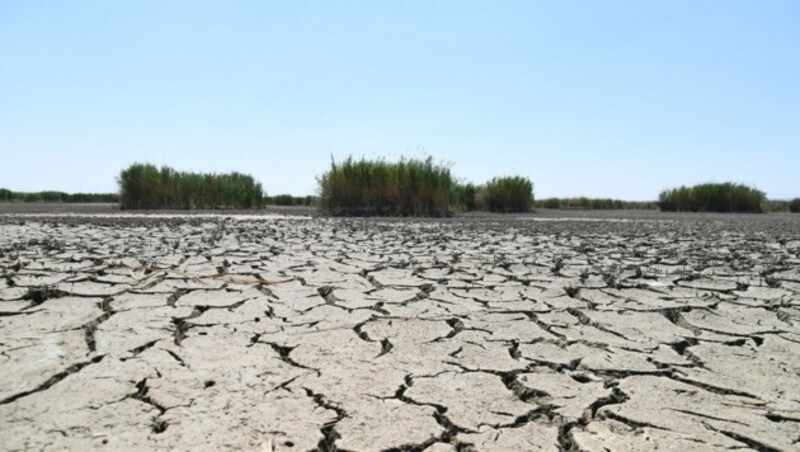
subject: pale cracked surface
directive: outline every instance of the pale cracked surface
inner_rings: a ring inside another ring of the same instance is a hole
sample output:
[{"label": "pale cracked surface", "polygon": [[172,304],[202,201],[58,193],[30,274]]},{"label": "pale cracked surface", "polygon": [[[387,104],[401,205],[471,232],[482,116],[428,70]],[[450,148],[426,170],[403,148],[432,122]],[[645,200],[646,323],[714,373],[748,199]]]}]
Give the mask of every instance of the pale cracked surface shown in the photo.
[{"label": "pale cracked surface", "polygon": [[537,222],[525,217],[408,221],[296,218],[28,218],[0,218],[0,449],[219,450],[305,451],[628,450],[800,450],[800,217],[668,216],[623,222],[604,219]]}]

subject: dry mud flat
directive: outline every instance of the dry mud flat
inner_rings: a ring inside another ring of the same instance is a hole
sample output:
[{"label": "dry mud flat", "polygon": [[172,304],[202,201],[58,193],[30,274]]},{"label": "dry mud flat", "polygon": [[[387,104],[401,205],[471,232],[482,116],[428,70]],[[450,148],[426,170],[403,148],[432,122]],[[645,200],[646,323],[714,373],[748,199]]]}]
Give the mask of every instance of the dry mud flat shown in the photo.
[{"label": "dry mud flat", "polygon": [[680,218],[628,221],[543,221],[479,219],[423,222],[405,221],[249,218],[126,219],[4,218],[0,220],[0,439],[1,449],[354,450],[721,450],[726,449],[799,450],[800,441],[800,221],[776,217]]}]

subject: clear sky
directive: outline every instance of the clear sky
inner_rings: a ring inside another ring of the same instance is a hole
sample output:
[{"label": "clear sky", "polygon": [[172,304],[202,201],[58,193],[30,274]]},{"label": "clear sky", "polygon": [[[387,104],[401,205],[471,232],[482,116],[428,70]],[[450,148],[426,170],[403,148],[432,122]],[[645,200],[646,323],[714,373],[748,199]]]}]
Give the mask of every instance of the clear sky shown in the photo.
[{"label": "clear sky", "polygon": [[17,190],[116,191],[115,175],[128,163],[146,161],[186,170],[250,172],[271,193],[311,194],[316,190],[315,176],[326,170],[332,156],[426,156],[452,163],[455,175],[478,183],[502,174],[522,174],[534,180],[536,197],[582,195],[640,200],[655,199],[660,190],[674,185],[726,180],[755,184],[774,199],[800,196],[800,3],[796,1],[477,1],[195,1],[22,1],[0,1],[0,186]]}]

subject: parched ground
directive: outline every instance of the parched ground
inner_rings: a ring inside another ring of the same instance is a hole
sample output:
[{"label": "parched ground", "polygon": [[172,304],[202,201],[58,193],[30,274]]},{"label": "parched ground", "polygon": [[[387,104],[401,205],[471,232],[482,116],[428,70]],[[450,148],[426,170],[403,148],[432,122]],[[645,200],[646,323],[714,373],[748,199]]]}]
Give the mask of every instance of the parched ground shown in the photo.
[{"label": "parched ground", "polygon": [[751,448],[768,451],[800,449],[800,218],[788,216],[725,216],[635,215],[623,221],[606,214],[593,218],[496,217],[419,221],[244,217],[128,218],[0,217],[0,449],[344,450],[492,450],[716,450]]}]

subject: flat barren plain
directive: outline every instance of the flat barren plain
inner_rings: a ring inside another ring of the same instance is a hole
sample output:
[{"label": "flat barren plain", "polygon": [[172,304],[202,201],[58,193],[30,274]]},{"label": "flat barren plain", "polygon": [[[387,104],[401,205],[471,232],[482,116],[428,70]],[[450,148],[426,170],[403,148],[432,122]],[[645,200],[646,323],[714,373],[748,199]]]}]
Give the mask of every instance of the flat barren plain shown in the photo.
[{"label": "flat barren plain", "polygon": [[686,215],[650,213],[539,213],[531,215],[466,217],[438,220],[337,219],[247,215],[124,216],[100,210],[99,214],[6,213],[0,216],[0,446],[4,450],[44,449],[333,451],[604,450],[799,450],[800,438],[800,215]]}]

